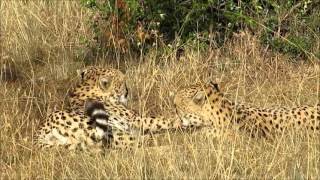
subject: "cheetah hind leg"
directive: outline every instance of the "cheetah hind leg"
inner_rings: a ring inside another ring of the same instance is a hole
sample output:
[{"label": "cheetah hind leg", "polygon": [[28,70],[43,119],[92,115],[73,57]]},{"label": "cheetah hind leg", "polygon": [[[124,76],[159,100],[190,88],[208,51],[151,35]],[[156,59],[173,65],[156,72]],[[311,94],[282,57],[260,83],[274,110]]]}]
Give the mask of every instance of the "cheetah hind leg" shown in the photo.
[{"label": "cheetah hind leg", "polygon": [[35,141],[35,145],[41,149],[44,149],[61,146],[61,147],[65,147],[66,149],[73,150],[78,149],[80,145],[76,142],[73,142],[73,140],[69,138],[64,136],[58,132],[58,130],[54,128],[49,131],[51,132],[45,133],[45,131],[40,132]]}]

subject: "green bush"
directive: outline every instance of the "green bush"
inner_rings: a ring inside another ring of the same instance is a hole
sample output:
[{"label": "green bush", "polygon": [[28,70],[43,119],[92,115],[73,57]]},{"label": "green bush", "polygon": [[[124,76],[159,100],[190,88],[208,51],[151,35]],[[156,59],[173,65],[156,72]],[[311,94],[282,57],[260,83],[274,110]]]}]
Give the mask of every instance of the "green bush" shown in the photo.
[{"label": "green bush", "polygon": [[242,29],[250,29],[254,32],[261,29],[264,31],[261,37],[262,42],[271,47],[272,49],[297,56],[306,56],[314,44],[315,36],[318,36],[319,24],[314,21],[319,18],[318,4],[309,0],[297,1],[292,0],[286,1],[253,0],[249,1],[203,0],[168,0],[164,1],[160,0],[82,0],[83,4],[94,12],[91,22],[91,26],[94,32],[96,44],[99,50],[105,50],[113,52],[140,52],[146,50],[152,46],[159,46],[159,44],[167,44],[178,39],[183,43],[193,39],[200,40],[205,43],[214,40],[218,44],[224,43],[232,34],[232,33]]},{"label": "green bush", "polygon": [[[241,8],[237,7],[237,3],[232,1],[204,0],[197,1],[181,0],[169,0],[165,1],[159,0],[107,0],[103,1],[99,0],[82,0],[83,4],[95,12],[92,18],[91,26],[96,36],[99,48],[111,47],[117,50],[121,49],[120,44],[109,44],[105,41],[124,42],[125,46],[124,50],[128,49],[133,50],[141,50],[141,47],[146,48],[159,42],[170,43],[178,37],[184,42],[190,39],[200,37],[204,40],[209,40],[210,33],[216,33],[218,42],[223,42],[230,33],[235,31],[240,27],[242,20],[246,20],[242,14]],[[108,37],[105,37],[107,33]]]},{"label": "green bush", "polygon": [[319,39],[320,31],[319,23],[320,19],[319,6],[315,4],[310,1],[289,1],[285,4],[279,5],[274,5],[274,11],[269,12],[270,17],[266,19],[264,32],[261,37],[262,42],[270,46],[273,50],[292,55],[295,57],[300,57],[305,58],[311,53],[317,54],[319,51],[319,49],[313,49],[313,46],[317,43],[317,39]]}]

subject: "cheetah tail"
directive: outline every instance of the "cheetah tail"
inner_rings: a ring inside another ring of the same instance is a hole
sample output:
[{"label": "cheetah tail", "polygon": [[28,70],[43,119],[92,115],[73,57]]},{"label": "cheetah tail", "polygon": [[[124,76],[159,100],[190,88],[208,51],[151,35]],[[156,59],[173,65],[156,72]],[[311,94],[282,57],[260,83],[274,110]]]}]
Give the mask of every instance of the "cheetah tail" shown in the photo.
[{"label": "cheetah tail", "polygon": [[107,127],[120,130],[123,131],[129,132],[130,130],[129,124],[123,120],[119,119],[115,117],[110,117],[108,113],[105,109],[103,103],[102,103],[98,101],[90,100],[86,102],[85,107],[85,113],[89,116],[91,120],[97,124],[97,126]]}]

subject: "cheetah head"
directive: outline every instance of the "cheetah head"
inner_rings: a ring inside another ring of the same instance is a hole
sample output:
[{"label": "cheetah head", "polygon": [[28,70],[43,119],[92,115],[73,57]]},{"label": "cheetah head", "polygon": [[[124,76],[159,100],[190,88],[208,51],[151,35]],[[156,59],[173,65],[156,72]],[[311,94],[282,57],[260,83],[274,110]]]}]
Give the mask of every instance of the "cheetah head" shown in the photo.
[{"label": "cheetah head", "polygon": [[74,90],[71,94],[71,103],[78,101],[84,102],[88,99],[93,99],[108,100],[113,102],[125,104],[125,106],[127,102],[128,90],[126,83],[125,75],[120,71],[116,69],[111,68],[107,68],[95,67],[91,66],[81,70],[77,71],[79,77],[80,75],[81,82]]},{"label": "cheetah head", "polygon": [[199,127],[208,126],[212,124],[212,120],[214,120],[215,116],[213,116],[212,111],[216,108],[218,109],[221,105],[221,103],[223,96],[219,89],[218,84],[210,82],[205,84],[198,84],[194,85],[184,88],[177,92],[174,98],[174,103],[176,111],[182,122],[182,127],[186,128],[189,127]]}]

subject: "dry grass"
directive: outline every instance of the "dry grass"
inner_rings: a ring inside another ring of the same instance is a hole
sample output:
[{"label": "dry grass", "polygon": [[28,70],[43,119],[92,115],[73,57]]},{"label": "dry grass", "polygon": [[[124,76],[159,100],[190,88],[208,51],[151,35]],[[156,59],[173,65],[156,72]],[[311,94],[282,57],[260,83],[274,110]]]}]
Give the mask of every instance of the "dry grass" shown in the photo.
[{"label": "dry grass", "polygon": [[[78,39],[82,36],[90,37],[86,22],[89,13],[75,1],[15,1],[1,1],[0,14],[1,19],[0,46],[1,78],[0,125],[0,179],[33,178],[76,178],[95,179],[104,177],[145,179],[154,178],[213,178],[217,179],[244,178],[256,179],[265,178],[289,179],[320,178],[320,146],[319,139],[300,136],[292,132],[276,141],[254,140],[241,135],[231,139],[224,138],[216,139],[196,134],[166,134],[161,138],[165,140],[164,146],[139,148],[129,151],[112,150],[104,155],[81,152],[68,152],[55,150],[39,151],[32,146],[34,132],[47,113],[56,106],[62,109],[69,86],[74,80],[76,68],[83,66],[79,50],[84,50]],[[179,87],[203,80],[212,79],[221,82],[222,88],[230,99],[260,106],[287,106],[319,103],[320,95],[320,65],[318,59],[310,59],[306,62],[293,62],[286,56],[268,51],[261,47],[254,36],[244,33],[236,36],[222,47],[205,52],[186,50],[185,56],[178,61],[174,57],[174,53],[165,53],[158,57],[151,51],[140,64],[134,59],[127,59],[121,69],[126,69],[126,74],[130,76],[131,102],[130,107],[142,114],[172,113],[172,103],[169,95],[169,91],[176,91]],[[99,64],[105,64],[113,61],[98,59]],[[19,73],[13,78],[3,77],[13,73]],[[116,62],[111,66],[118,67]],[[3,68],[6,64],[5,74]]]}]

